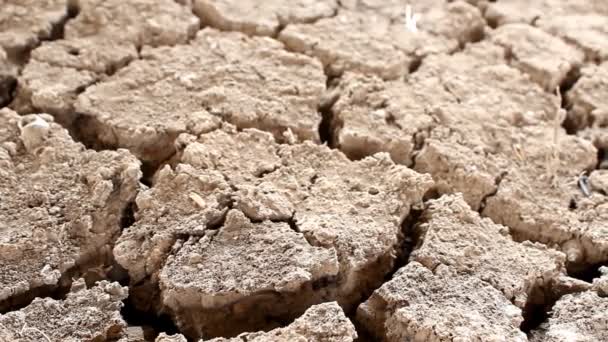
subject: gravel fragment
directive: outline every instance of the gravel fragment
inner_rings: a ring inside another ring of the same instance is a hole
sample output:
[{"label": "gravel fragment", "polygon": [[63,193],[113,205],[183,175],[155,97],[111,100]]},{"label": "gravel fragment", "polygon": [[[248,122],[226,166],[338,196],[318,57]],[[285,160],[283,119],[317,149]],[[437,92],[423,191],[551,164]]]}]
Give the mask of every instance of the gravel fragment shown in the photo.
[{"label": "gravel fragment", "polygon": [[459,273],[449,266],[440,265],[433,272],[416,262],[412,262],[398,270],[391,280],[384,284],[365,302],[358,308],[357,317],[367,330],[382,341],[407,341],[411,340],[438,341],[453,341],[458,340],[469,341],[527,341],[525,334],[518,329],[523,319],[521,310],[512,304],[497,290],[477,277]]},{"label": "gravel fragment", "polygon": [[202,24],[226,31],[239,31],[249,35],[274,36],[284,27],[290,24],[312,22],[321,18],[333,16],[338,8],[338,0],[274,0],[261,2],[254,0],[195,0],[193,6],[194,11],[201,19]]},{"label": "gravel fragment", "polygon": [[[120,221],[124,208],[136,195],[140,175],[139,162],[125,150],[100,152],[85,150],[82,145],[72,141],[66,130],[52,122],[52,118],[45,114],[20,117],[9,109],[1,109],[0,114],[0,228],[1,233],[0,244],[0,302],[25,294],[30,290],[33,295],[37,289],[59,285],[60,279],[66,272],[86,265],[99,265],[109,254],[109,245],[120,232]],[[23,126],[23,134],[19,132],[18,124]]]},{"label": "gravel fragment", "polygon": [[81,279],[73,283],[71,291],[64,300],[57,300],[49,298],[37,298],[25,308],[5,314],[0,316],[0,340],[5,341],[35,342],[46,341],[100,341],[113,340],[121,337],[126,329],[126,324],[120,314],[123,299],[128,296],[128,289],[116,283],[101,281],[91,288],[86,290],[85,281]]},{"label": "gravel fragment", "polygon": [[316,110],[325,87],[325,78],[320,64],[310,58],[285,51],[280,43],[268,38],[250,38],[240,33],[225,33],[206,28],[188,45],[152,49],[146,47],[142,52],[143,60],[135,61],[107,80],[90,87],[77,99],[76,110],[84,115],[84,135],[93,136],[104,145],[126,147],[139,157],[147,161],[161,161],[175,152],[171,144],[180,133],[185,132],[197,135],[218,128],[220,118],[243,128],[254,127],[272,132],[279,140],[288,128],[301,139],[318,140],[318,127],[321,118]]},{"label": "gravel fragment", "polygon": [[598,295],[602,297],[608,297],[608,267],[606,266],[601,266],[599,269],[600,275],[601,276],[593,280],[593,287],[592,285],[593,290],[597,291]]}]

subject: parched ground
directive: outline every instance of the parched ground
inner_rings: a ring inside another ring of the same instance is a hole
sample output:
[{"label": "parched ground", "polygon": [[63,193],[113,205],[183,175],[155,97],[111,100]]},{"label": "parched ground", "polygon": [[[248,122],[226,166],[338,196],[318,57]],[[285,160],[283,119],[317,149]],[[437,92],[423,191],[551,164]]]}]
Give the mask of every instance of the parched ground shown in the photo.
[{"label": "parched ground", "polygon": [[410,341],[608,341],[608,2],[601,0],[411,0],[169,0],[0,0],[0,341],[176,342],[207,341],[291,342]]}]

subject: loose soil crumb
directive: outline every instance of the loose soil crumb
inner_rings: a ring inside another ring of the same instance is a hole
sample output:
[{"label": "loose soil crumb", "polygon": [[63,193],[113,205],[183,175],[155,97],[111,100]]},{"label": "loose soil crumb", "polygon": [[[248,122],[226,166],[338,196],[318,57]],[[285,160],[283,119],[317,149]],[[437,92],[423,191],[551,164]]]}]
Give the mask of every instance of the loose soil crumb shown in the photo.
[{"label": "loose soil crumb", "polygon": [[266,38],[249,38],[240,33],[225,33],[210,29],[203,29],[189,45],[160,48],[143,48],[141,60],[135,61],[107,80],[90,87],[77,99],[76,110],[84,115],[85,121],[82,125],[82,134],[109,146],[127,147],[145,161],[162,161],[174,153],[173,142],[180,133],[186,132],[197,135],[217,128],[221,119],[243,128],[253,127],[273,132],[280,140],[286,131],[290,130],[301,139],[319,140],[318,128],[321,118],[317,111],[317,106],[325,89],[325,78],[320,64],[311,58],[286,52],[280,42]]},{"label": "loose soil crumb", "polygon": [[[66,130],[54,123],[49,115],[34,115],[21,117],[7,109],[1,109],[0,114],[0,224],[1,237],[0,242],[0,307],[5,307],[11,298],[40,288],[57,286],[61,278],[67,271],[93,265],[102,265],[111,252],[110,245],[120,232],[120,222],[122,214],[128,203],[133,200],[137,191],[140,174],[138,161],[126,150],[99,152],[85,150],[82,145],[72,141]],[[23,125],[21,134],[18,125]]]},{"label": "loose soil crumb", "polygon": [[64,300],[58,300],[47,298],[37,298],[28,306],[20,310],[11,312],[0,316],[0,341],[36,342],[43,341],[111,341],[122,336],[126,328],[126,324],[120,315],[121,301],[127,297],[128,289],[116,283],[102,281],[90,289],[86,289],[85,280],[81,279],[73,283],[71,291]]},{"label": "loose soil crumb", "polygon": [[607,266],[603,266],[599,268],[599,271],[601,275],[600,277],[593,280],[593,289],[598,292],[598,294],[602,297],[608,297],[608,268]]}]

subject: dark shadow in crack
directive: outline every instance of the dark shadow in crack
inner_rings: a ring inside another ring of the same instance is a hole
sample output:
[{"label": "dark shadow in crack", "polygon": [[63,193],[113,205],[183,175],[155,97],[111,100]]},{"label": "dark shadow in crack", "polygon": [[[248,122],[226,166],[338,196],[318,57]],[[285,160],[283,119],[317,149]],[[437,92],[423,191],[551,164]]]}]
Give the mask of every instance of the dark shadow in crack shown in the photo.
[{"label": "dark shadow in crack", "polygon": [[144,337],[145,341],[154,341],[159,334],[163,332],[169,335],[180,333],[180,331],[168,315],[164,314],[159,315],[149,312],[138,310],[132,302],[129,297],[123,301],[123,306],[121,310],[121,314],[124,320],[127,322],[128,326],[134,326],[141,327],[144,333]]}]

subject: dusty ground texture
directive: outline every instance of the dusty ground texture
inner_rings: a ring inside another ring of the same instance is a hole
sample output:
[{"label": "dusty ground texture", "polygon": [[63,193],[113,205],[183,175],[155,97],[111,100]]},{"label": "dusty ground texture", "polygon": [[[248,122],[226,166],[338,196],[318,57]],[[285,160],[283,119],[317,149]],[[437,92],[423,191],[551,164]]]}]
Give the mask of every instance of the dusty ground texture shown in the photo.
[{"label": "dusty ground texture", "polygon": [[[295,317],[317,301],[337,300],[344,306],[350,308],[379,284],[392,267],[392,262],[403,239],[401,225],[413,206],[420,203],[425,192],[432,184],[430,178],[393,163],[385,153],[354,162],[347,159],[341,152],[308,142],[302,144],[278,145],[271,134],[252,129],[239,132],[232,126],[199,136],[181,136],[182,150],[174,168],[165,165],[154,178],[152,188],[141,192],[136,199],[138,210],[135,223],[121,235],[114,250],[116,259],[129,273],[133,283],[148,279],[154,282],[159,277],[162,303],[174,316],[179,326],[196,336],[232,334],[245,327],[258,329],[280,317]],[[243,162],[242,155],[254,152],[258,159]],[[222,325],[228,319],[232,324]]]},{"label": "dusty ground texture", "polygon": [[53,122],[49,115],[20,116],[8,109],[1,109],[0,114],[0,196],[0,227],[2,234],[0,249],[1,290],[0,295],[1,308],[5,308],[9,302],[47,288],[60,286],[64,276],[77,270],[96,265],[102,267],[111,256],[110,244],[120,235],[120,221],[127,204],[134,199],[140,175],[139,162],[126,150],[97,152],[85,149],[80,143],[75,143],[64,128]]},{"label": "dusty ground texture", "polygon": [[0,316],[0,340],[5,341],[104,341],[115,340],[123,335],[126,329],[126,324],[120,315],[121,301],[128,296],[128,289],[116,283],[102,281],[90,289],[86,288],[85,280],[81,279],[73,283],[72,287],[66,298],[62,300],[58,300],[47,298],[36,298],[31,304],[20,310],[11,312]]},{"label": "dusty ground texture", "polygon": [[417,0],[406,3],[400,0],[132,0],[0,0],[0,341],[186,342],[191,341],[598,341],[607,340],[608,247],[608,2],[601,0]]}]

